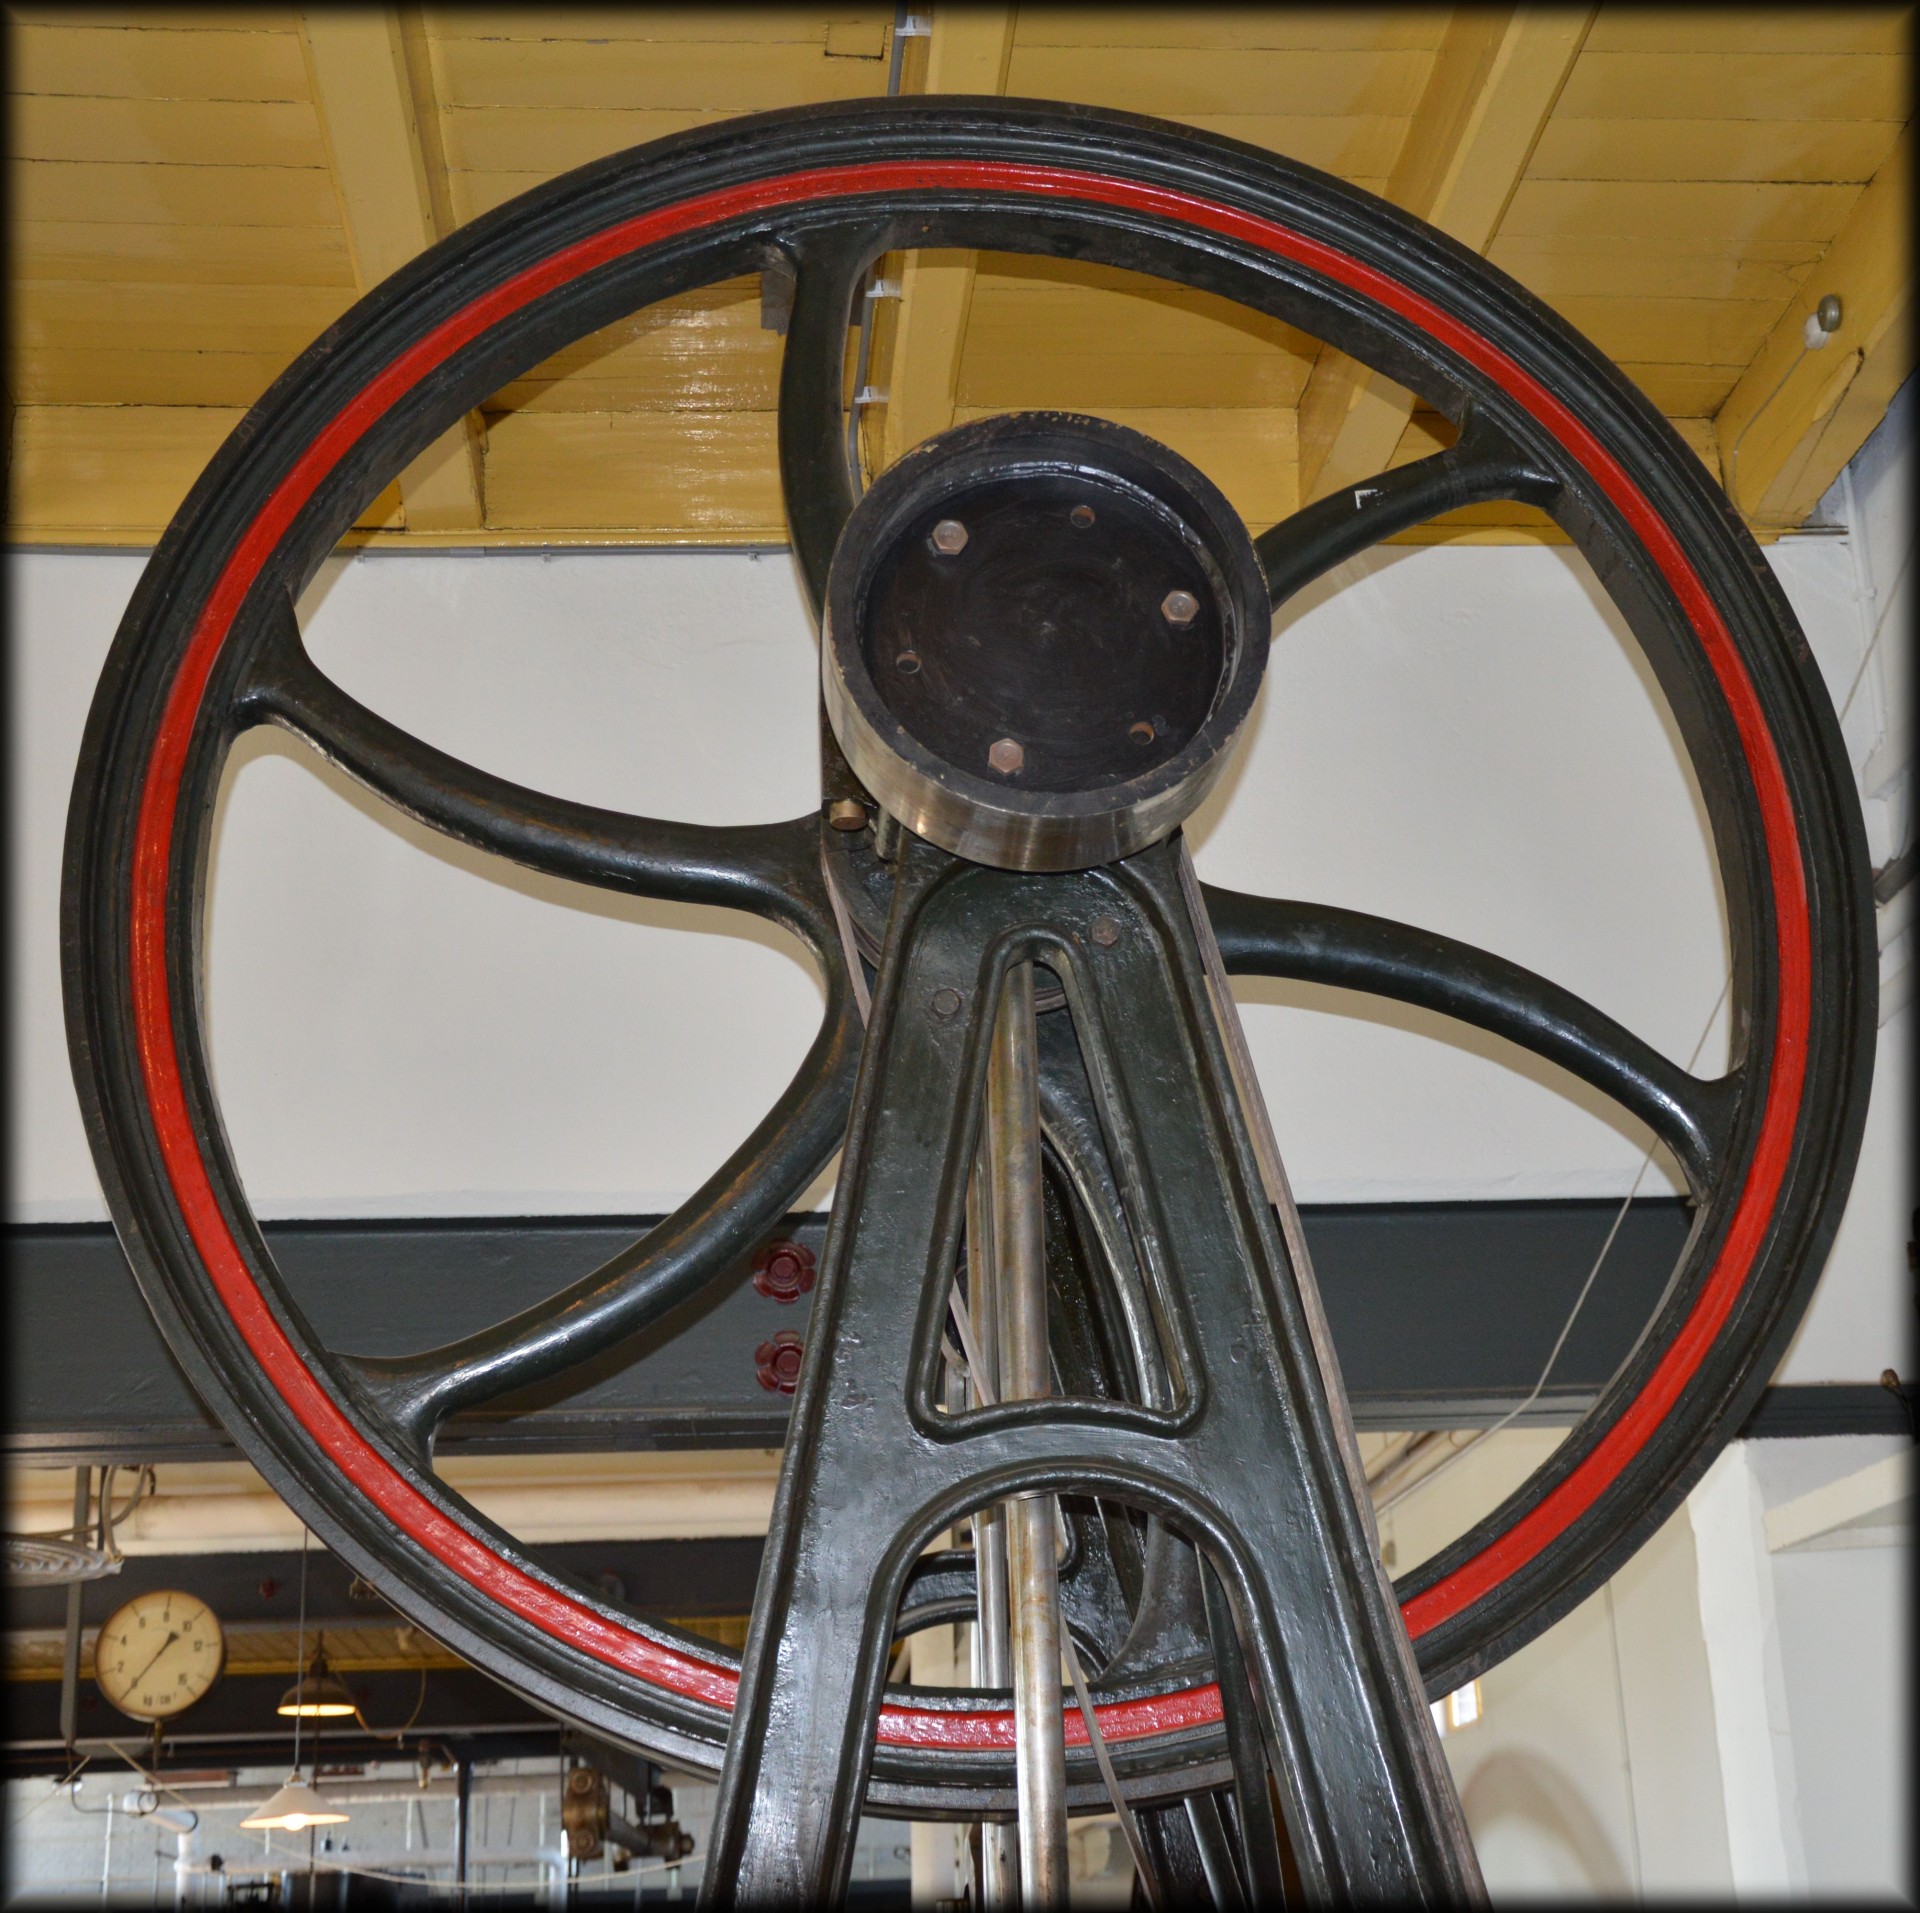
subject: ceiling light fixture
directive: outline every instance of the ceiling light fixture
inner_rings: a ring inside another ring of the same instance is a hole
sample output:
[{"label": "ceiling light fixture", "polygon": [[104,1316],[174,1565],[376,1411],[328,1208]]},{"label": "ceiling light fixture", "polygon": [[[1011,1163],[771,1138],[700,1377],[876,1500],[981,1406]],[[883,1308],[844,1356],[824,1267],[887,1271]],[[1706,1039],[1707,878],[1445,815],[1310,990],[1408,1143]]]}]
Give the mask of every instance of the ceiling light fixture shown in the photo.
[{"label": "ceiling light fixture", "polygon": [[337,1718],[358,1714],[358,1704],[346,1686],[330,1669],[324,1651],[324,1636],[319,1636],[311,1666],[280,1699],[276,1710],[279,1715],[300,1718]]}]

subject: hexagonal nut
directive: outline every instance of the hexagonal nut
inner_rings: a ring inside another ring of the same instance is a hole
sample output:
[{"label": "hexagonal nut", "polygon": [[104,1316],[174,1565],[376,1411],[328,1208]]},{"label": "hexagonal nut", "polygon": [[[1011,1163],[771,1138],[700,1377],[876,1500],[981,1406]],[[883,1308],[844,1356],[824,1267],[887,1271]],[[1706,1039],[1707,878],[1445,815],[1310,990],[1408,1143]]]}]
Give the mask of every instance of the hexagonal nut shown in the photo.
[{"label": "hexagonal nut", "polygon": [[756,1254],[752,1262],[753,1285],[760,1294],[779,1303],[790,1304],[811,1290],[815,1282],[816,1264],[813,1252],[803,1244],[789,1239],[776,1239],[765,1244]]},{"label": "hexagonal nut", "polygon": [[1010,775],[1018,772],[1024,765],[1024,750],[1020,743],[1010,738],[1002,738],[995,741],[989,748],[987,755],[990,767],[999,773]]},{"label": "hexagonal nut", "polygon": [[1163,615],[1169,623],[1177,627],[1183,627],[1193,622],[1199,610],[1199,601],[1192,593],[1182,589],[1176,589],[1167,594],[1160,605]]},{"label": "hexagonal nut", "polygon": [[794,1330],[782,1330],[756,1348],[755,1357],[758,1380],[763,1389],[788,1395],[795,1393],[802,1363],[804,1344],[801,1336]]},{"label": "hexagonal nut", "polygon": [[964,524],[954,519],[941,519],[934,527],[930,535],[930,541],[935,551],[947,556],[957,555],[968,544],[969,534]]}]

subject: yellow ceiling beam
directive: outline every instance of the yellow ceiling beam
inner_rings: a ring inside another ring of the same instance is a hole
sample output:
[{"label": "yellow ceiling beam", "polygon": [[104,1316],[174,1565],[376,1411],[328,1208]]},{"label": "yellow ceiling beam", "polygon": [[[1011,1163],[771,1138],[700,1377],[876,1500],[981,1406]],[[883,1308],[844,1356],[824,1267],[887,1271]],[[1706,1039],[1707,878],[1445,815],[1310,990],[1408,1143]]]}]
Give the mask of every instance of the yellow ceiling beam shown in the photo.
[{"label": "yellow ceiling beam", "polygon": [[[1388,183],[1386,197],[1479,253],[1489,247],[1576,60],[1594,16],[1593,8],[1459,8],[1452,18]],[[1302,495],[1311,499],[1351,485],[1385,468],[1413,412],[1411,394],[1330,347],[1322,350],[1302,397],[1300,423]]]},{"label": "yellow ceiling beam", "polygon": [[[901,303],[893,336],[882,438],[882,464],[890,464],[908,449],[953,424],[963,347],[972,299],[976,255],[950,253],[908,254],[901,278]],[[929,93],[1004,94],[1012,51],[1016,8],[1011,6],[955,5],[934,8],[922,90]]]},{"label": "yellow ceiling beam", "polygon": [[[300,38],[358,287],[365,293],[441,237],[445,214],[436,215],[431,145],[437,132],[431,99],[420,97],[418,62],[409,62],[405,28],[396,8],[350,7],[311,9],[300,14]],[[484,522],[481,449],[477,421],[469,417],[445,434],[403,472],[399,485],[409,528],[424,530],[480,529]]]},{"label": "yellow ceiling beam", "polygon": [[[1862,193],[1851,215],[1724,403],[1715,420],[1727,463],[1729,493],[1748,520],[1773,530],[1796,526],[1819,500],[1883,415],[1894,394],[1913,369],[1911,134],[1905,133]],[[1841,324],[1823,348],[1808,350],[1805,327],[1820,301],[1831,294],[1842,300]]]}]

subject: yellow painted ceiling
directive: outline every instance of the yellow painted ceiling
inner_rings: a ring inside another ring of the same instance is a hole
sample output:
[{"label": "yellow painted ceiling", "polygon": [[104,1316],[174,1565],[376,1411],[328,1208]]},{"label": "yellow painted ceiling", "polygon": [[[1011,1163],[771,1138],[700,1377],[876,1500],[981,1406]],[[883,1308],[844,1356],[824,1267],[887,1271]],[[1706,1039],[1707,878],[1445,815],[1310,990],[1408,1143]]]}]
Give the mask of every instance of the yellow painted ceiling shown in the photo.
[{"label": "yellow painted ceiling", "polygon": [[[1115,9],[1031,6],[918,9],[931,32],[902,46],[907,90],[998,90],[1153,113],[1257,143],[1395,197],[1478,246],[1612,354],[1717,472],[1736,462],[1740,505],[1763,530],[1798,522],[1873,424],[1909,368],[1906,172],[1912,9]],[[13,303],[8,388],[13,538],[34,543],[150,543],[211,451],[270,380],[412,242],[376,230],[366,167],[391,163],[394,194],[420,193],[420,239],[448,230],[562,170],[657,136],[750,110],[884,93],[895,18],[892,8],[403,9],[358,15],[387,34],[344,39],[337,11],[8,6]],[[1215,299],[1113,273],[1024,258],[889,261],[908,298],[882,314],[867,382],[889,398],[863,412],[867,456],[878,461],[948,420],[1026,404],[1068,405],[1140,423],[1209,467],[1255,524],[1267,524],[1340,475],[1344,458],[1419,456],[1439,424],[1377,388],[1369,398],[1312,339]],[[370,518],[383,542],[758,542],[783,538],[772,434],[781,337],[763,326],[758,283],[741,279],[636,314],[499,392],[435,475],[411,472]],[[1843,294],[1846,324],[1821,354],[1800,347],[1805,310],[1827,290]],[[1513,511],[1479,512],[1480,536],[1517,536]],[[380,101],[410,144],[380,145]]]}]

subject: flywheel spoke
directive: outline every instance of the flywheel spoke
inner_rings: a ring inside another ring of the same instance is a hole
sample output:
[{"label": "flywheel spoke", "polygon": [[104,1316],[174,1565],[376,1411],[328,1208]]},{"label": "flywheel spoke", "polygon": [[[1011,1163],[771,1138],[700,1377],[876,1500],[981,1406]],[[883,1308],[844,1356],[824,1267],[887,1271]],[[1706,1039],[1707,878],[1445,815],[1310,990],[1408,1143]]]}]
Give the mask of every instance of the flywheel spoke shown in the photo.
[{"label": "flywheel spoke", "polygon": [[780,468],[791,542],[816,616],[824,608],[828,570],[838,539],[856,501],[846,453],[843,389],[846,350],[853,303],[874,247],[861,230],[837,228],[794,240],[795,288],[782,365],[778,418]]},{"label": "flywheel spoke", "polygon": [[695,1194],[630,1247],[537,1305],[464,1339],[420,1355],[400,1358],[335,1357],[402,1438],[424,1453],[448,1416],[566,1372],[657,1321],[739,1260],[791,1207],[842,1144],[861,1045],[860,1019],[843,972],[831,971],[829,1011],[798,1073],[749,1137]]},{"label": "flywheel spoke", "polygon": [[1478,411],[1470,411],[1454,446],[1407,465],[1378,473],[1356,485],[1336,491],[1280,521],[1255,540],[1275,610],[1307,584],[1386,538],[1452,510],[1473,504],[1507,501],[1549,505],[1560,492],[1559,480],[1541,471]]},{"label": "flywheel spoke", "polygon": [[838,965],[838,942],[819,867],[818,826],[813,816],[768,825],[706,826],[634,816],[540,793],[477,768],[414,737],[356,700],[323,673],[306,650],[291,605],[282,598],[275,606],[235,703],[240,721],[271,722],[299,738],[392,806],[450,838],[549,875],[638,896],[742,909],[781,922],[801,936],[825,964]]},{"label": "flywheel spoke", "polygon": [[1717,1079],[1695,1077],[1580,997],[1522,967],[1473,946],[1402,923],[1328,905],[1258,897],[1205,885],[1202,895],[1229,973],[1272,976],[1343,987],[1427,1008],[1512,1041],[1599,1089],[1648,1126],[1672,1151],[1696,1199],[1704,1199],[1716,1185],[1743,1084],[1739,1071]]}]

